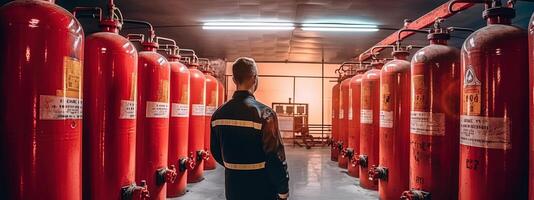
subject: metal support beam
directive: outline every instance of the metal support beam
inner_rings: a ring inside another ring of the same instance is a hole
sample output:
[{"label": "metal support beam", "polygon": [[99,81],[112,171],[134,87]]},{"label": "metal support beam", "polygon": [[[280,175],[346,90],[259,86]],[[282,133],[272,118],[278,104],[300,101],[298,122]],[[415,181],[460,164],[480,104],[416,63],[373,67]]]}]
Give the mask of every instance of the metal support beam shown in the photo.
[{"label": "metal support beam", "polygon": [[[406,28],[411,29],[420,29],[424,28],[433,24],[436,18],[441,18],[446,19],[454,14],[450,13],[448,8],[450,1],[443,4],[412,22],[407,25]],[[373,46],[382,45],[391,45],[396,44],[398,31],[396,31],[375,45]],[[467,9],[475,4],[473,3],[457,3],[454,5],[454,9],[459,11]],[[401,39],[407,38],[415,32],[405,32],[401,34]],[[370,58],[371,54],[362,55],[362,60],[366,60],[366,59]],[[377,48],[374,52],[379,52],[383,50],[383,48]],[[352,59],[358,62],[358,55]]]}]

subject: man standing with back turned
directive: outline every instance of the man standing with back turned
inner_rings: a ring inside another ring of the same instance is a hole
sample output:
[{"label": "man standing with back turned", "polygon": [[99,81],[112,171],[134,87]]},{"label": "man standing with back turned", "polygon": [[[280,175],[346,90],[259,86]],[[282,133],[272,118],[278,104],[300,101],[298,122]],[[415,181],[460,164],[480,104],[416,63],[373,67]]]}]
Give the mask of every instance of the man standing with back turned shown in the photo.
[{"label": "man standing with back turned", "polygon": [[257,67],[255,61],[250,58],[238,58],[232,68],[234,82],[236,86],[236,90],[232,98],[213,114],[211,124],[211,151],[217,162],[225,167],[225,189],[227,200],[265,200],[288,199],[289,189],[288,185],[289,177],[283,144],[280,134],[276,115],[271,108],[255,100],[253,93],[257,90],[258,82]]}]

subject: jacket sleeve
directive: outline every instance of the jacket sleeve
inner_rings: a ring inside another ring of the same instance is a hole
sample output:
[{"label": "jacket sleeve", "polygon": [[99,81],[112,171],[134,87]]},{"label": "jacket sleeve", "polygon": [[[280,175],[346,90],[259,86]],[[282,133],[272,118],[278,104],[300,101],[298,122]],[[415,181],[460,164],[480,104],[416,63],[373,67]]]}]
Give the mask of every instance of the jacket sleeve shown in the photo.
[{"label": "jacket sleeve", "polygon": [[221,151],[220,138],[217,132],[217,128],[212,126],[214,120],[213,117],[210,123],[210,146],[211,144],[210,150],[213,157],[220,165],[224,166],[223,159],[222,161]]},{"label": "jacket sleeve", "polygon": [[271,182],[276,188],[279,194],[286,194],[289,192],[289,188],[288,184],[289,180],[289,175],[287,170],[287,166],[284,148],[278,125],[277,115],[271,110],[267,110],[265,113],[265,121],[263,125],[262,130],[263,149],[265,153],[266,159],[266,169],[268,173],[269,178]]}]

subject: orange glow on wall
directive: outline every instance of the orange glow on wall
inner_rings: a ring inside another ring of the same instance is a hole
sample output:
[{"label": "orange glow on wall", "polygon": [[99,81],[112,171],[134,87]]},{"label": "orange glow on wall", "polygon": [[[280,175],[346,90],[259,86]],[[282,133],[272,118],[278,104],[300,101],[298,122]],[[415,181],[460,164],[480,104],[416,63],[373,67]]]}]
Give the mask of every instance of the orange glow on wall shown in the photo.
[{"label": "orange glow on wall", "polygon": [[[295,97],[291,102],[304,103],[309,103],[309,122],[312,124],[321,124],[321,112],[323,115],[325,124],[331,124],[331,103],[332,99],[331,94],[332,88],[335,84],[335,78],[324,78],[324,112],[322,113],[321,106],[321,100],[322,94],[321,87],[321,64],[280,63],[258,63],[258,71],[259,75],[291,76],[311,76],[319,78],[305,78],[297,77],[294,81],[294,77],[260,77],[258,89],[255,94],[256,99],[269,106],[274,102],[288,102],[289,98],[293,98],[293,87],[295,87]],[[334,64],[325,64],[325,77],[335,77],[334,70],[340,65]],[[228,94],[230,99],[235,90],[235,86],[230,76],[228,79]],[[232,62],[227,62],[227,74],[232,75]]]}]

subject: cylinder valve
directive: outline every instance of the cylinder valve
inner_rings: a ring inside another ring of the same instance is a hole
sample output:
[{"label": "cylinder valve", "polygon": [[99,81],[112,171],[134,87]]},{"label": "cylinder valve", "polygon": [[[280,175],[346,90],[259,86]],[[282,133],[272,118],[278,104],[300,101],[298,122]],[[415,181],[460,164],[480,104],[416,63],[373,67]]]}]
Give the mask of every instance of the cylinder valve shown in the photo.
[{"label": "cylinder valve", "polygon": [[209,155],[210,155],[208,151],[204,150],[199,150],[198,152],[197,150],[196,161],[199,162],[200,162],[204,160],[208,160],[209,159]]},{"label": "cylinder valve", "polygon": [[183,172],[189,169],[193,169],[195,166],[196,165],[193,158],[191,157],[182,157],[184,158],[180,158],[178,162],[179,164],[179,171],[182,172]]},{"label": "cylinder valve", "polygon": [[150,197],[146,182],[145,180],[140,181],[140,185],[136,185],[135,183],[130,184],[132,185],[126,186],[121,188],[121,200],[148,200]]},{"label": "cylinder valve", "polygon": [[370,181],[387,180],[388,176],[388,169],[384,167],[380,166],[377,166],[379,167],[373,165],[369,170],[368,173],[369,173],[369,177],[368,175]]},{"label": "cylinder valve", "polygon": [[423,191],[419,190],[408,190],[410,191],[405,191],[403,192],[401,197],[399,198],[402,200],[431,200],[431,194],[428,192]]},{"label": "cylinder valve", "polygon": [[354,159],[353,163],[355,163],[354,166],[358,165],[363,168],[367,168],[368,162],[368,156],[366,155],[360,155]]},{"label": "cylinder valve", "polygon": [[169,168],[162,168],[157,170],[156,178],[156,182],[158,185],[162,185],[166,183],[172,183],[176,180],[177,176],[176,170],[174,165],[170,165]]}]

